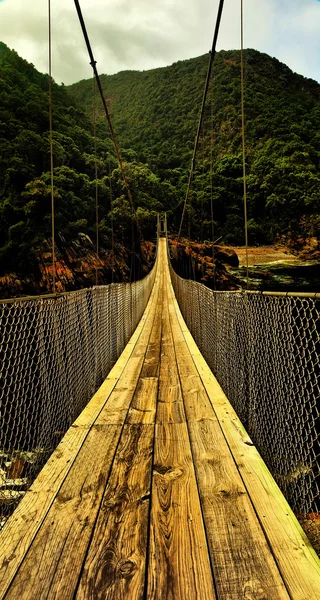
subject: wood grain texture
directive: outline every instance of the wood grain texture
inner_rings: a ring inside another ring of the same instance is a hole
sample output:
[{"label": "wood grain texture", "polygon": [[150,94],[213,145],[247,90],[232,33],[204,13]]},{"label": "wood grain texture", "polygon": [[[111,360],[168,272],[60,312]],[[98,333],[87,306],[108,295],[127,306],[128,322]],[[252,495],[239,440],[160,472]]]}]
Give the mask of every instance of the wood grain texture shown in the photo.
[{"label": "wood grain texture", "polygon": [[116,424],[124,421],[132,400],[138,382],[142,367],[144,358],[143,356],[136,357],[131,356],[124,369],[121,377],[95,421],[98,424]]},{"label": "wood grain texture", "polygon": [[158,377],[150,377],[144,378],[140,377],[128,414],[126,421],[129,424],[151,424],[155,422],[158,386]]},{"label": "wood grain texture", "polygon": [[250,596],[254,600],[290,600],[277,566],[251,502],[217,421],[209,420],[200,422],[191,422],[189,426],[193,456],[199,487],[209,547],[214,568],[214,575],[219,599],[236,600]]},{"label": "wood grain texture", "polygon": [[[150,336],[150,323],[153,322],[159,287],[159,276],[157,275],[157,282],[151,294],[148,304],[139,324],[126,347],[109,374],[107,378],[90,402],[66,434],[53,454],[7,523],[5,528],[0,533],[0,598],[3,598],[32,543],[73,464],[89,432],[92,425],[97,419],[124,371],[129,359],[136,353],[137,357],[143,357],[145,353],[145,341],[141,346],[141,338],[145,333],[144,340]],[[117,414],[112,416],[109,412],[109,420],[119,422],[126,417],[127,411],[121,413],[119,419],[119,406],[117,402],[115,408]]]},{"label": "wood grain texture", "polygon": [[233,456],[262,526],[267,539],[271,547],[287,589],[294,600],[318,600],[320,585],[320,561],[291,509],[261,457],[217,382],[201,357],[199,361],[199,369],[205,386]]},{"label": "wood grain texture", "polygon": [[191,455],[187,428],[185,423],[179,424],[156,424],[155,455],[153,473],[149,555],[147,600],[187,600],[213,600],[215,596],[213,581],[194,470]]},{"label": "wood grain texture", "polygon": [[[143,315],[137,327],[126,346],[105,380],[86,407],[79,416],[74,423],[75,426],[91,425],[95,421],[108,399],[115,386],[121,377],[129,359],[131,357],[140,341],[145,329],[147,329],[147,335],[149,335],[148,325],[153,317],[154,312],[157,302],[159,283],[159,279],[158,282],[154,287],[148,303]],[[140,353],[143,348],[140,343],[139,349]],[[142,351],[142,356],[145,354]]]},{"label": "wood grain texture", "polygon": [[320,563],[280,491],[203,358],[183,320],[175,299],[169,279],[164,238],[160,240],[156,280],[147,308],[132,338],[101,388],[68,432],[0,535],[0,597],[9,600],[94,600],[289,600],[320,600]]},{"label": "wood grain texture", "polygon": [[123,600],[142,600],[144,591],[145,567],[149,511],[152,455],[154,432],[154,425],[125,425],[103,500],[93,538],[89,549],[76,596],[77,600],[98,600],[102,599]]},{"label": "wood grain texture", "polygon": [[27,598],[52,600],[56,599],[71,600],[74,595],[81,569],[98,512],[110,468],[121,431],[121,425],[109,425],[105,426],[93,426],[66,479],[55,499],[17,574],[7,595],[7,600],[14,600]]},{"label": "wood grain texture", "polygon": [[[162,320],[160,371],[157,419],[154,455],[149,551],[147,600],[163,599],[176,600],[201,598],[204,600],[215,599],[214,587],[195,474],[192,461],[187,426],[180,421],[185,419],[181,389],[176,361],[167,303],[167,290],[165,287]],[[168,416],[175,422],[170,424]]]},{"label": "wood grain texture", "polygon": [[161,330],[161,318],[163,298],[162,283],[162,277],[159,282],[160,287],[157,298],[157,305],[153,324],[147,350],[145,357],[141,375],[141,377],[159,377],[160,350]]},{"label": "wood grain texture", "polygon": [[[86,407],[79,416],[73,424],[73,426],[78,427],[89,426],[93,424],[97,416],[98,415],[108,399],[119,379],[119,377],[115,375],[110,372],[109,376],[103,383]],[[116,365],[115,365],[112,370],[115,369]]]},{"label": "wood grain texture", "polygon": [[[135,350],[119,383],[119,393],[125,395],[130,384],[132,391],[136,378],[134,362],[144,356],[139,380],[136,384],[118,449],[103,500],[95,531],[80,581],[76,598],[131,598],[142,598],[144,586],[151,476],[151,468],[158,382],[158,376],[151,376],[159,373],[160,336],[161,332],[161,308],[154,304],[147,318],[144,333],[140,337]],[[104,412],[115,410],[117,399],[114,404],[109,402]],[[161,271],[156,280],[156,289],[161,280]],[[158,301],[159,293],[158,288],[154,296]]]},{"label": "wood grain texture", "polygon": [[184,406],[183,402],[178,402],[176,401],[172,402],[168,401],[168,402],[159,401],[157,408],[157,422],[161,424],[162,423],[181,423],[186,421]]},{"label": "wood grain texture", "polygon": [[223,425],[224,432],[228,439],[231,450],[237,462],[240,473],[256,510],[262,526],[274,554],[281,573],[289,592],[294,600],[320,600],[320,562],[311,544],[258,452],[242,426],[237,419],[223,418]]},{"label": "wood grain texture", "polygon": [[185,340],[187,344],[221,427],[258,517],[267,540],[272,550],[280,572],[290,596],[293,600],[320,600],[320,561],[289,506],[258,452],[243,427],[236,414],[201,354],[192,336],[185,323],[176,300],[174,297],[175,311]]},{"label": "wood grain texture", "polygon": [[65,478],[72,467],[74,461],[88,433],[88,428],[72,427],[67,433],[34,482],[20,503],[4,528],[0,533],[0,598],[3,598],[13,578],[20,566],[31,544],[58,492]]},{"label": "wood grain texture", "polygon": [[161,339],[159,346],[161,348],[160,359],[159,382],[158,398],[157,417],[157,423],[180,423],[186,421],[180,383],[177,369],[174,345],[170,326],[167,302],[167,291],[164,282],[164,302],[162,308]]},{"label": "wood grain texture", "polygon": [[234,461],[190,352],[174,310],[174,298],[168,285],[167,295],[170,324],[174,341],[177,363],[191,443],[194,465],[196,472],[208,542],[219,600],[235,600],[250,597],[254,600],[290,600],[274,559]]}]

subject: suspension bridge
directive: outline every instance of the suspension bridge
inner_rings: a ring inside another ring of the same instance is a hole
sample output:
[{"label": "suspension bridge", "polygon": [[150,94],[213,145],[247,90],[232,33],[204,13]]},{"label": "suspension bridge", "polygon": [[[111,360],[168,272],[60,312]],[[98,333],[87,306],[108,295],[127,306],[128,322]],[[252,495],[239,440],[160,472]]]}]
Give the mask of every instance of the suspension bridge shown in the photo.
[{"label": "suspension bridge", "polygon": [[[181,279],[171,266],[166,221],[157,222],[157,255],[154,267],[144,279],[128,284],[113,284],[67,293],[0,301],[1,344],[0,389],[0,600],[130,599],[135,600],[320,600],[320,560],[295,514],[318,515],[319,509],[319,301],[318,295],[241,292],[214,292],[195,282]],[[202,119],[223,4],[221,0],[179,234],[188,202]],[[78,1],[75,2],[122,171],[123,165],[110,120]],[[50,121],[53,275],[55,271],[52,119]],[[242,62],[242,115],[244,186],[245,164]],[[124,182],[133,211],[133,202],[124,171]]]},{"label": "suspension bridge", "polygon": [[[165,237],[159,239],[156,264],[149,278],[150,297],[140,322],[103,384],[71,426],[0,533],[0,597],[6,600],[56,598],[131,598],[213,599],[318,600],[320,587],[320,561],[284,497],[201,354],[182,317],[171,283]],[[59,334],[55,344],[64,343]],[[55,422],[61,421],[61,414],[56,414]],[[57,410],[67,410],[64,403]],[[122,337],[120,325],[116,335]]]}]

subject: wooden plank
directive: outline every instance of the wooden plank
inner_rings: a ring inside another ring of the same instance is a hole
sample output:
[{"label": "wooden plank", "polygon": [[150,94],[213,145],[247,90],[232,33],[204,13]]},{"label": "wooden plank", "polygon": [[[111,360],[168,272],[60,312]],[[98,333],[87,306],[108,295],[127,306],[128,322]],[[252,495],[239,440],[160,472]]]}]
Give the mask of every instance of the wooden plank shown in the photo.
[{"label": "wooden plank", "polygon": [[[146,373],[157,373],[159,370],[159,364],[161,320],[161,313],[155,303],[158,298],[158,291],[154,296],[153,304],[146,320],[143,333],[137,341],[136,348],[129,359],[122,373],[122,375],[108,401],[97,418],[96,422],[101,424],[122,422],[126,417],[126,412],[130,408],[127,423],[135,423],[143,422],[137,413],[137,411],[145,410],[144,422],[154,422],[155,404],[156,406],[157,377],[148,377]],[[144,407],[146,397],[150,403],[145,405],[144,409],[141,408],[141,401]]]},{"label": "wooden plank", "polygon": [[290,600],[277,566],[233,459],[217,421],[190,422],[189,427],[193,456],[197,476],[207,535],[219,600],[237,600],[245,594],[254,598],[259,597],[269,600]]},{"label": "wooden plank", "polygon": [[[209,547],[214,568],[215,580],[220,599],[237,600],[245,589],[253,595],[254,591],[261,593],[266,600],[287,599],[289,598],[259,522],[256,516],[228,446],[207,397],[205,405],[201,404],[205,393],[199,376],[181,376],[182,387],[194,461],[200,493]],[[188,365],[184,354],[184,365],[186,372],[192,372],[192,365]],[[244,556],[245,560],[239,561],[239,556]],[[178,366],[180,372],[179,356],[177,356]]]},{"label": "wooden plank", "polygon": [[217,408],[217,412],[220,417],[223,430],[237,464],[243,480],[259,518],[262,526],[273,552],[283,578],[289,592],[294,600],[319,600],[320,582],[320,562],[310,542],[257,450],[237,417],[232,417],[232,410],[229,405],[223,409]]},{"label": "wooden plank", "polygon": [[105,405],[97,417],[94,423],[101,424],[115,424],[120,422],[124,422],[138,382],[142,367],[144,358],[143,356],[139,357],[131,356],[124,369],[122,375]]},{"label": "wooden plank", "polygon": [[71,600],[74,596],[80,573],[99,508],[110,468],[121,431],[121,425],[108,425],[106,426],[93,426],[66,479],[54,501],[17,574],[6,596],[7,600],[39,598]]},{"label": "wooden plank", "polygon": [[165,294],[163,302],[161,337],[161,354],[160,363],[158,400],[157,415],[157,423],[180,423],[185,421],[185,415],[181,390],[177,368],[174,345],[170,328],[167,301],[167,290],[165,290]]},{"label": "wooden plank", "polygon": [[181,365],[178,354],[177,358],[179,374],[180,375],[184,401],[185,409],[188,421],[217,420],[217,418],[212,408],[210,401],[199,377],[199,375],[194,373],[192,367],[192,359],[189,355],[190,363],[187,361]]},{"label": "wooden plank", "polygon": [[186,421],[184,406],[183,402],[169,402],[159,401],[157,408],[157,422],[161,424],[164,423],[181,423]]},{"label": "wooden plank", "polygon": [[[161,354],[159,390],[159,402],[157,416],[152,487],[152,493],[147,596],[148,600],[162,599],[175,600],[192,600],[199,597],[204,600],[215,599],[214,587],[195,475],[192,460],[186,423],[177,423],[184,415],[181,390],[169,320],[166,291],[165,290],[162,319]],[[174,423],[160,422],[161,418],[169,416],[176,421]]]},{"label": "wooden plank", "polygon": [[109,481],[104,496],[96,527],[75,598],[79,600],[109,600],[142,600],[144,596],[145,565],[150,494],[151,471],[154,425],[125,425]]},{"label": "wooden plank", "polygon": [[[157,287],[152,296],[151,305],[142,330],[130,357],[128,359],[122,372],[121,377],[97,418],[95,423],[106,424],[110,424],[124,421],[137,385],[139,377],[143,377],[146,372],[146,362],[148,359],[148,351],[159,337],[160,333],[159,328],[159,316],[156,301],[157,303],[159,292],[158,287],[160,283],[159,277],[157,277]],[[158,360],[155,352],[153,359],[154,364],[158,370]],[[132,410],[131,413],[131,420],[128,422],[133,422]],[[135,396],[140,397],[140,392]]]},{"label": "wooden plank", "polygon": [[28,549],[53,501],[63,481],[72,467],[75,458],[88,433],[88,428],[72,427],[63,438],[57,449],[52,455],[20,503],[2,531],[0,531],[0,598],[3,598]]},{"label": "wooden plank", "polygon": [[[162,319],[161,344],[160,371],[159,378],[160,382],[158,396],[159,402],[166,403],[178,403],[183,401],[182,397],[180,384],[177,369],[175,352],[170,328],[168,311],[164,303]],[[166,295],[164,301],[166,303]]]},{"label": "wooden plank", "polygon": [[[106,379],[86,407],[73,424],[77,426],[90,425],[94,422],[107,401],[110,395],[122,374],[126,366],[128,361],[133,354],[137,345],[141,351],[141,345],[139,346],[143,331],[148,328],[151,317],[153,320],[153,314],[156,304],[158,288],[154,287],[147,306],[141,319],[137,327],[119,358],[111,370]],[[145,355],[143,351],[142,356]]]},{"label": "wooden plank", "polygon": [[141,332],[139,339],[133,352],[133,356],[145,356],[146,352],[146,348],[150,340],[150,336],[155,319],[159,295],[160,294],[161,278],[159,271],[157,270],[154,287],[149,301],[150,303],[150,310],[147,316],[144,328]]},{"label": "wooden plank", "polygon": [[83,427],[85,426],[90,427],[93,423],[104,405],[108,399],[118,381],[119,377],[113,374],[116,370],[117,363],[116,363],[109,374],[107,378],[85,408],[81,413],[73,424],[75,426]]},{"label": "wooden plank", "polygon": [[161,330],[161,318],[163,298],[162,285],[162,279],[158,282],[161,287],[158,294],[156,312],[154,321],[142,370],[141,377],[159,377],[160,350]]},{"label": "wooden plank", "polygon": [[[140,377],[134,394],[106,490],[104,496],[96,527],[78,589],[77,598],[101,598],[124,599],[129,598],[133,600],[143,597],[149,508],[150,499],[151,469],[155,418],[158,383],[158,377]],[[150,339],[157,335],[154,329]]]},{"label": "wooden plank", "polygon": [[126,423],[131,424],[152,424],[155,420],[157,398],[158,384],[158,377],[152,377],[144,378],[140,377],[127,417]]},{"label": "wooden plank", "polygon": [[141,376],[145,378],[148,377],[158,377],[159,361],[159,351],[160,343],[158,342],[153,344],[149,344],[147,353],[146,357],[144,361],[143,368]]},{"label": "wooden plank", "polygon": [[153,472],[152,494],[147,595],[148,600],[162,599],[175,600],[213,600],[215,596],[214,587],[200,505],[190,449],[187,427],[185,423],[179,424],[156,424],[155,453]]},{"label": "wooden plank", "polygon": [[174,299],[175,311],[187,344],[231,451],[267,539],[271,547],[281,574],[290,595],[294,600],[319,600],[320,580],[320,561],[289,506],[263,461],[244,429],[238,418],[202,356],[184,321],[175,298]]},{"label": "wooden plank", "polygon": [[[109,374],[107,378],[91,401],[68,431],[51,457],[33,484],[0,534],[0,595],[5,593],[15,575],[56,496],[87,436],[89,431],[111,394],[123,372],[129,360],[133,356],[135,351],[138,357],[144,356],[145,346],[138,345],[142,335],[147,327],[146,335],[150,336],[150,329],[154,314],[158,292],[159,276],[156,283],[143,316],[131,339]],[[124,419],[127,412],[120,414],[119,422]]]},{"label": "wooden plank", "polygon": [[[178,367],[190,436],[193,457],[199,489],[207,537],[219,600],[237,600],[245,594],[250,597],[262,597],[266,600],[290,600],[247,493],[204,387],[189,351],[174,310],[173,296],[169,289],[168,294],[170,321],[175,347]],[[243,560],[239,561],[239,556],[243,556]]]}]

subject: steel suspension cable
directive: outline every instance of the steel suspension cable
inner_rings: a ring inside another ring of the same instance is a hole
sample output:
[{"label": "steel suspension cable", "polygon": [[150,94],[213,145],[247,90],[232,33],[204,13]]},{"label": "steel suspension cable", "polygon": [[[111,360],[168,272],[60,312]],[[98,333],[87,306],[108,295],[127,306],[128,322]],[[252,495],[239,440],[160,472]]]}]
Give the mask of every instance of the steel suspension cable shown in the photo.
[{"label": "steel suspension cable", "polygon": [[213,88],[211,88],[211,95],[210,118],[211,123],[210,142],[210,207],[211,225],[211,229],[212,245],[214,241],[214,231],[213,208]]},{"label": "steel suspension cable", "polygon": [[50,179],[51,201],[51,226],[52,248],[52,285],[53,293],[56,293],[56,281],[55,246],[55,214],[54,191],[54,175],[53,152],[53,131],[52,108],[52,34],[51,11],[51,0],[48,0],[48,35],[49,57],[49,135],[50,157]]},{"label": "steel suspension cable", "polygon": [[199,141],[200,134],[207,96],[211,74],[213,62],[215,55],[216,51],[216,47],[223,9],[224,0],[220,0],[219,5],[215,28],[211,52],[210,53],[209,63],[208,67],[207,74],[203,96],[201,109],[197,132],[195,139],[193,153],[186,194],[184,204],[180,225],[178,235],[178,241],[179,241],[181,233],[182,226],[187,205],[194,172],[196,155]]},{"label": "steel suspension cable", "polygon": [[249,278],[248,255],[248,233],[247,210],[247,196],[246,173],[246,158],[245,135],[245,120],[244,97],[244,58],[243,29],[244,21],[243,0],[241,0],[241,106],[242,128],[242,147],[243,169],[243,189],[244,211],[245,233],[246,261],[246,270],[247,290],[249,285]]},{"label": "steel suspension cable", "polygon": [[202,169],[201,202],[201,215],[200,236],[200,242],[202,245],[203,241],[203,232],[204,210],[204,206],[205,184],[205,161],[206,157],[205,148],[205,129],[203,126],[202,145]]},{"label": "steel suspension cable", "polygon": [[97,261],[96,266],[96,287],[98,284],[98,274],[99,252],[99,206],[98,183],[98,176],[97,153],[97,148],[96,125],[96,120],[97,116],[96,109],[96,82],[94,77],[93,79],[93,125],[94,145],[95,167],[95,202],[96,224],[96,257]]},{"label": "steel suspension cable", "polygon": [[213,84],[211,87],[210,119],[211,126],[210,135],[210,206],[211,226],[212,248],[213,273],[214,283],[214,290],[216,290],[216,267],[214,247],[215,234],[214,225],[213,195],[213,132],[214,120],[213,113],[214,115],[213,106]]},{"label": "steel suspension cable", "polygon": [[121,171],[131,207],[132,213],[136,221],[140,236],[142,241],[143,238],[140,226],[135,211],[132,196],[124,166],[120,148],[117,141],[111,121],[106,101],[104,95],[100,78],[96,65],[97,63],[94,58],[82,13],[79,0],[74,0],[83,35],[85,40],[90,60],[90,64],[93,70],[104,109],[112,140],[117,156],[119,166]]},{"label": "steel suspension cable", "polygon": [[114,228],[112,211],[113,207],[113,198],[112,187],[111,174],[111,170],[110,155],[109,157],[109,182],[110,202],[111,226],[111,233],[112,253],[112,275],[111,273],[112,282],[113,284],[114,278],[114,270],[115,266],[114,255]]}]

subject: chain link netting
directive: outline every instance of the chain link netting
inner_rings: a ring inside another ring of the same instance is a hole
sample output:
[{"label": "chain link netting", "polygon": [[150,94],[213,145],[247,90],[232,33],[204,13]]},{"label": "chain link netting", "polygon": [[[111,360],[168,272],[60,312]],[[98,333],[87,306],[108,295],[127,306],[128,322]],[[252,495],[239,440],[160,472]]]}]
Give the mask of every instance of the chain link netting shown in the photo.
[{"label": "chain link netting", "polygon": [[201,284],[180,278],[171,268],[171,277],[176,296],[185,320],[203,355],[294,511],[305,514],[320,513],[319,432],[319,399],[320,393],[319,364],[320,300],[313,297],[294,296],[239,292],[215,292]]},{"label": "chain link netting", "polygon": [[153,287],[155,268],[144,279],[130,284],[113,284],[70,293],[50,298],[40,298],[0,302],[0,323],[1,329],[0,352],[0,530],[67,430],[77,417],[97,390],[121,353],[141,318]]}]

